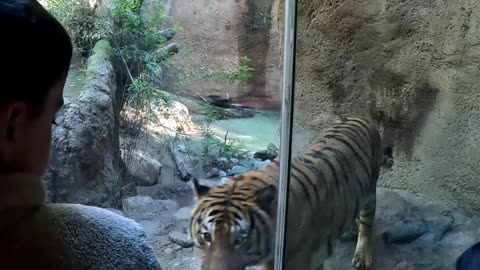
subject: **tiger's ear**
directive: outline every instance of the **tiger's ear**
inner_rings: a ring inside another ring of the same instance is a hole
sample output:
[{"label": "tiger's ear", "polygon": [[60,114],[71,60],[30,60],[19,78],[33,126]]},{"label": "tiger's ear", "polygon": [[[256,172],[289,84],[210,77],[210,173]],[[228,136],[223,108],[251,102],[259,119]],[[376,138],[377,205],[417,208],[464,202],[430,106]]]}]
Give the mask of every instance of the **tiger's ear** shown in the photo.
[{"label": "tiger's ear", "polygon": [[272,208],[274,207],[273,203],[276,197],[277,193],[277,188],[273,185],[269,185],[264,188],[258,191],[257,192],[255,202],[258,206],[268,214],[272,214]]},{"label": "tiger's ear", "polygon": [[203,197],[204,196],[209,193],[210,187],[203,185],[200,184],[197,178],[193,178],[194,190],[193,188],[196,197],[199,198]]}]

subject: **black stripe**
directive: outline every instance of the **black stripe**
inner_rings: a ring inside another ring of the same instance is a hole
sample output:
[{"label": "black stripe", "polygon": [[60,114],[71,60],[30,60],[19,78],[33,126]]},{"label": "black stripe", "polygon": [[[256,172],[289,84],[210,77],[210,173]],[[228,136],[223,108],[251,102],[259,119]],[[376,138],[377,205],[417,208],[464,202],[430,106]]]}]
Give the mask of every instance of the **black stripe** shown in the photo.
[{"label": "black stripe", "polygon": [[[334,191],[340,192],[340,188],[338,180],[338,176],[334,167],[328,157],[320,151],[317,151],[313,153],[313,157],[321,159],[324,163],[326,163],[334,179],[333,178],[335,186],[336,187]],[[333,190],[328,190],[331,191]]]},{"label": "black stripe", "polygon": [[221,213],[222,212],[218,210],[214,210],[210,212],[208,216],[213,216]]},{"label": "black stripe", "polygon": [[340,137],[332,135],[331,137],[343,143],[350,148],[350,149],[354,154],[361,164],[361,165],[367,174],[370,179],[370,173],[367,165],[364,160],[350,143],[346,140]]},{"label": "black stripe", "polygon": [[[344,165],[345,164],[351,165],[349,161],[343,152],[337,149],[329,147],[325,147],[324,149],[332,152],[339,163],[343,173],[344,173],[347,185],[347,187],[351,187],[354,185],[358,184],[362,187],[362,191],[366,188],[363,182],[359,180],[358,176],[355,172],[351,175],[353,176],[355,181],[354,182],[350,182],[350,180],[345,168]],[[337,157],[339,157],[343,162],[338,161]]]},{"label": "black stripe", "polygon": [[219,199],[226,199],[228,197],[227,194],[220,194],[216,193],[218,194],[208,194],[204,197],[206,198]]},{"label": "black stripe", "polygon": [[266,182],[262,179],[258,177],[254,176],[252,176],[251,179],[253,181],[259,181],[266,185],[268,185],[268,182]]},{"label": "black stripe", "polygon": [[[323,182],[321,186],[325,187],[328,191],[330,188],[330,186],[328,180],[325,176],[322,170],[314,166],[319,166],[307,159],[304,160],[308,160],[310,162],[307,162],[305,166],[311,170],[316,172],[318,175],[318,179],[316,180],[322,180]],[[313,152],[306,154],[306,156],[310,156],[316,159],[318,159],[317,155],[321,154],[321,151],[313,151]],[[327,191],[327,197],[329,193]]]},{"label": "black stripe", "polygon": [[220,206],[223,207],[227,207],[229,202],[225,201],[215,201],[217,202],[213,202],[208,205],[209,208]]},{"label": "black stripe", "polygon": [[297,183],[301,186],[308,201],[311,201],[310,196],[308,192],[308,189],[307,188],[302,181],[300,181],[298,177],[293,174],[293,171],[291,171],[291,179],[296,181],[296,183]]},{"label": "black stripe", "polygon": [[367,122],[369,125],[373,126],[373,124],[368,121],[364,120],[356,119],[352,118],[351,120],[350,118],[350,121],[355,122],[359,124],[364,127],[364,128],[369,134],[370,128],[363,122]]},{"label": "black stripe", "polygon": [[[330,132],[337,135],[342,135],[350,139],[358,148],[362,155],[363,155],[368,159],[373,159],[373,156],[371,156],[371,152],[366,149],[370,144],[367,140],[365,143],[363,143],[359,142],[358,138],[353,134],[344,130],[335,130]],[[333,134],[328,134],[325,136],[330,136]]]},{"label": "black stripe", "polygon": [[258,221],[259,221],[261,226],[255,226],[257,233],[256,241],[257,245],[260,245],[261,243],[261,238],[262,236],[266,238],[266,242],[264,247],[260,246],[260,250],[262,250],[264,248],[268,249],[266,250],[267,254],[269,252],[270,244],[271,241],[270,236],[272,234],[263,230],[268,229],[269,224],[268,221],[265,221],[262,216],[255,212],[254,213],[257,222]]},{"label": "black stripe", "polygon": [[[308,175],[299,168],[298,168],[296,163],[292,163],[291,166],[293,170],[295,170],[302,175],[307,183],[313,188],[315,197],[316,199],[316,203],[313,203],[310,201],[312,208],[316,205],[320,203],[318,192],[318,190],[315,184],[308,176]],[[307,197],[310,197],[308,194]]]},{"label": "black stripe", "polygon": [[234,176],[232,179],[236,181],[240,181],[244,179],[246,177],[242,174],[241,174]]},{"label": "black stripe", "polygon": [[[355,182],[351,184],[349,180],[349,176],[343,164],[347,162],[343,153],[337,149],[336,149],[329,147],[325,147],[324,150],[327,150],[332,152],[333,153],[333,157],[336,161],[340,167],[340,169],[344,177],[345,183],[346,184],[341,186],[345,188],[339,190],[339,193],[344,195],[342,198],[342,202],[343,202],[345,206],[347,206],[351,205],[350,203],[352,195],[350,194],[349,187],[359,184]],[[344,217],[340,227],[339,231],[342,232],[344,231],[347,219],[346,214],[348,214],[348,209],[345,209],[344,213]]]},{"label": "black stripe", "polygon": [[[352,125],[344,125],[340,126],[333,130],[348,130],[356,134],[364,140],[366,144],[372,144],[371,138],[370,138],[369,134],[361,131],[359,127]],[[356,128],[358,129],[355,129]]]},{"label": "black stripe", "polygon": [[[362,154],[366,156],[367,160],[364,159],[361,155],[354,151],[354,153],[359,160],[364,166],[364,168],[368,177],[368,183],[365,183],[367,186],[370,182],[372,177],[373,169],[370,165],[372,164],[373,156],[371,158],[368,154],[368,151],[362,148],[360,144],[354,139],[356,138],[352,138],[347,135],[344,135],[351,139],[354,144],[363,152]],[[349,146],[350,148],[352,147],[350,146]]]}]

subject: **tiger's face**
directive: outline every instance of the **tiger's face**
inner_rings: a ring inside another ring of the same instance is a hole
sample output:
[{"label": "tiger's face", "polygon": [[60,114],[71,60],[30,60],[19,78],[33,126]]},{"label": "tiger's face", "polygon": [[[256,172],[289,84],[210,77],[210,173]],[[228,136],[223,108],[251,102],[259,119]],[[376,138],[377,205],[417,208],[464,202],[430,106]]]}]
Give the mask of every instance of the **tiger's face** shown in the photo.
[{"label": "tiger's face", "polygon": [[202,259],[202,270],[243,270],[248,266],[260,264],[272,258],[274,243],[274,226],[270,215],[276,194],[276,189],[272,184],[248,196],[242,189],[235,191],[235,187],[230,186],[214,188],[209,188],[201,185],[194,178],[195,193],[198,200],[196,207],[193,211],[190,226],[190,230],[194,244]]}]

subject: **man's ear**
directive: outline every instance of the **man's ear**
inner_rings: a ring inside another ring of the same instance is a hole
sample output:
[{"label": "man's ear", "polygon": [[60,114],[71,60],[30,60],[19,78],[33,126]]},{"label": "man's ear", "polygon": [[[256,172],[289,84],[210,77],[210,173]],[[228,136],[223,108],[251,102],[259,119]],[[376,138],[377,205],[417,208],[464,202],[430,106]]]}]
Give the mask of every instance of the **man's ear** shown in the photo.
[{"label": "man's ear", "polygon": [[203,185],[200,184],[197,178],[193,178],[193,182],[194,186],[193,190],[195,195],[197,199],[199,199],[209,193],[210,187]]},{"label": "man's ear", "polygon": [[2,140],[11,141],[14,139],[16,131],[17,131],[21,122],[27,118],[29,113],[27,103],[23,101],[16,101],[8,103],[0,108],[0,136]]}]

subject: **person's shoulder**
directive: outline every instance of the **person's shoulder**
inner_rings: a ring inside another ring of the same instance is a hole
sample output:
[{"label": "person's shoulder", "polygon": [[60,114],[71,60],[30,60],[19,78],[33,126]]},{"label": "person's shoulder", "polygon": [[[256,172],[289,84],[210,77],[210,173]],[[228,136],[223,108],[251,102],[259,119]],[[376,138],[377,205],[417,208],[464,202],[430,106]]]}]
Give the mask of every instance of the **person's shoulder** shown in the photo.
[{"label": "person's shoulder", "polygon": [[[70,246],[77,257],[82,257],[81,260],[85,260],[85,256],[90,265],[93,264],[99,269],[149,269],[162,270],[143,229],[138,223],[133,220],[103,208],[74,204],[47,204],[46,206],[52,225],[61,236],[66,244]],[[90,254],[92,249],[96,250],[92,257]],[[107,262],[103,258],[111,258]]]},{"label": "person's shoulder", "polygon": [[60,219],[65,222],[79,222],[86,223],[85,226],[92,226],[98,228],[102,228],[106,226],[110,228],[118,227],[136,229],[141,229],[140,225],[132,219],[128,218],[109,210],[103,208],[78,204],[51,203],[46,205],[47,212],[51,215],[53,219]]}]

